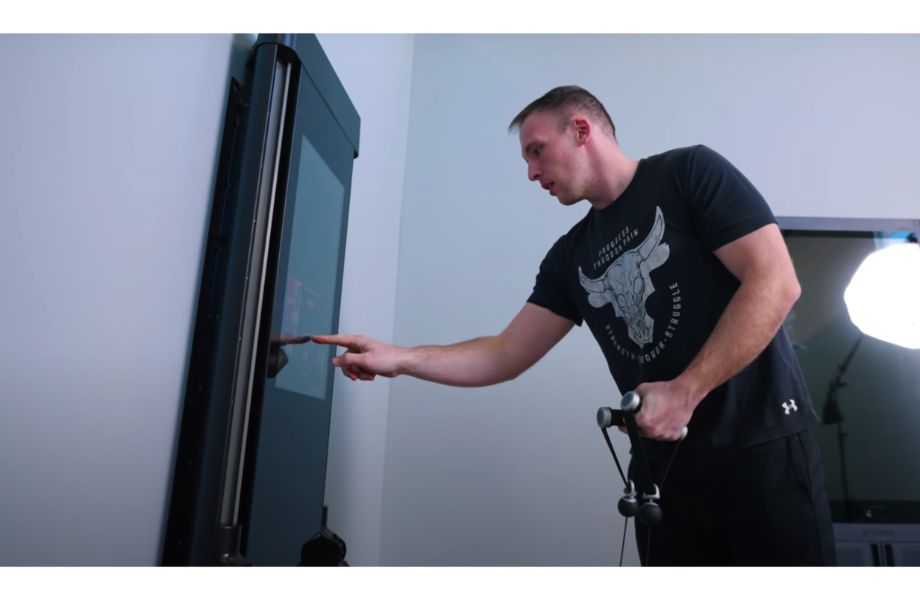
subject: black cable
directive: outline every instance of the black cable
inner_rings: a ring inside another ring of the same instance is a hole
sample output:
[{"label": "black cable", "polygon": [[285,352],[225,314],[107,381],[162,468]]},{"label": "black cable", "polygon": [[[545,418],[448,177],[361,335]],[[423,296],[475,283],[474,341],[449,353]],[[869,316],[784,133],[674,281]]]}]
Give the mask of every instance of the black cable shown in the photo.
[{"label": "black cable", "polygon": [[661,479],[661,483],[659,488],[659,492],[663,493],[665,481],[670,470],[675,460],[678,448],[682,440],[678,440],[675,446],[674,450],[667,466]]},{"label": "black cable", "polygon": [[625,476],[619,461],[614,450],[613,446],[606,429],[601,429],[603,435],[607,445],[613,457],[618,471],[623,481],[624,486],[628,485],[627,480]]},{"label": "black cable", "polygon": [[[602,434],[614,460],[617,469],[623,481],[624,486],[628,486],[627,481],[606,429],[601,428]],[[627,516],[624,521],[623,536],[621,544],[621,550],[619,564],[622,568],[625,547],[626,531],[627,531],[629,518]]]},{"label": "black cable", "polygon": [[633,451],[634,459],[638,460],[644,469],[647,480],[650,484],[654,484],[650,466],[640,438],[640,433],[633,414],[629,414],[625,416],[625,423]]},{"label": "black cable", "polygon": [[[625,424],[634,452],[634,459],[638,460],[643,464],[649,482],[654,485],[654,480],[651,475],[651,468],[641,440],[633,415],[628,415],[625,419]],[[601,431],[624,485],[628,487],[627,480],[605,427],[601,427]],[[675,460],[682,439],[677,441],[667,465],[662,475],[658,489],[660,495],[663,491],[666,479]],[[644,565],[648,565],[650,557],[651,537],[651,526],[647,526],[647,540]],[[623,538],[621,544],[621,553],[619,565],[621,567],[625,551],[625,545],[626,531],[628,527],[628,516],[624,524]]]},{"label": "black cable", "polygon": [[623,536],[621,544],[621,551],[619,565],[621,568],[623,564],[623,559],[625,547],[626,531],[627,533],[629,518],[627,517],[624,519]]},{"label": "black cable", "polygon": [[[659,495],[663,496],[665,483],[667,477],[676,457],[678,449],[682,440],[682,439],[676,442],[670,459],[661,477],[658,487]],[[647,538],[646,553],[644,565],[648,566],[649,564],[651,544],[651,526],[647,526]],[[644,452],[640,452],[643,461],[645,461],[647,472],[650,473],[651,469],[645,456]],[[637,439],[637,443],[641,445],[641,441]],[[651,479],[650,482],[654,483]]]},{"label": "black cable", "polygon": [[647,538],[646,551],[646,555],[644,563],[645,566],[649,566],[650,553],[651,543],[651,527],[647,525]]}]

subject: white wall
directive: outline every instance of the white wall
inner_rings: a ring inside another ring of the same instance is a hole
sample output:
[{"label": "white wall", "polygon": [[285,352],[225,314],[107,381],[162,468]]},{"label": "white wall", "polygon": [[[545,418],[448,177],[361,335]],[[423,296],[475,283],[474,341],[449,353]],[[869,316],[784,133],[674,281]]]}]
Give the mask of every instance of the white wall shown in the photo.
[{"label": "white wall", "polygon": [[0,44],[0,204],[0,435],[0,565],[151,565],[159,561],[193,318],[230,71],[251,41],[230,36],[1,36]]},{"label": "white wall", "polygon": [[[516,137],[505,134],[508,122],[523,106],[555,85],[578,83],[600,96],[617,124],[619,138],[628,156],[641,157],[679,146],[703,142],[725,155],[746,173],[780,215],[918,217],[917,166],[920,162],[920,111],[915,110],[920,91],[920,39],[916,36],[514,36],[416,36],[398,281],[395,341],[402,344],[445,343],[500,331],[527,299],[538,264],[551,243],[586,212],[586,205],[565,209],[526,178]],[[577,328],[536,367],[513,382],[482,389],[452,389],[401,377],[392,383],[387,437],[381,561],[385,564],[444,565],[611,565],[618,560],[623,521],[615,511],[622,487],[593,417],[598,406],[614,403],[620,396],[588,331]],[[626,563],[637,563],[630,527]],[[621,457],[628,445],[617,435]]]},{"label": "white wall", "polygon": [[[339,331],[364,333],[382,339],[393,339],[394,329],[398,249],[409,112],[409,98],[414,40],[412,35],[318,35],[318,39],[361,116],[360,154],[354,165]],[[364,385],[350,385],[350,381],[340,376],[335,380],[325,501],[329,507],[329,527],[347,541],[347,559],[350,565],[375,565],[380,563],[381,510],[383,494],[384,460],[390,381],[382,378]]]}]

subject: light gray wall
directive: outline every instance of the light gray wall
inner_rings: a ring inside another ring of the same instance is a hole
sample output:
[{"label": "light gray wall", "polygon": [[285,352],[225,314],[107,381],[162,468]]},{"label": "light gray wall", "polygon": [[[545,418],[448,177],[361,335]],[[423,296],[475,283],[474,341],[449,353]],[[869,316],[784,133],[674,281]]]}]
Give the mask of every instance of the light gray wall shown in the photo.
[{"label": "light gray wall", "polygon": [[[409,98],[414,40],[412,35],[326,35],[317,37],[361,116],[360,154],[354,165],[339,329],[343,332],[359,332],[383,339],[393,339],[394,328],[398,250],[409,113]],[[383,497],[384,455],[391,380],[382,378],[364,385],[353,385],[341,375],[335,379],[325,500],[329,508],[329,527],[344,539],[348,546],[347,559],[350,565],[375,565],[380,563],[381,506]]]},{"label": "light gray wall", "polygon": [[[920,162],[920,111],[915,110],[920,91],[920,39],[916,36],[565,36],[416,36],[397,295],[395,341],[402,344],[445,343],[500,331],[527,299],[538,264],[551,243],[586,212],[586,205],[565,209],[527,179],[516,138],[505,133],[508,122],[523,106],[556,84],[578,83],[601,97],[615,120],[621,145],[629,156],[642,157],[677,146],[705,143],[725,155],[747,174],[779,215],[918,217],[917,167]],[[455,389],[404,378],[392,382],[387,436],[381,561],[385,564],[444,565],[615,565],[623,528],[615,507],[622,488],[593,417],[597,407],[615,402],[620,396],[588,331],[577,328],[542,363],[513,382],[483,389]],[[630,527],[626,563],[638,563]],[[625,454],[624,436],[617,436],[621,456]]]},{"label": "light gray wall", "polygon": [[197,290],[230,71],[252,40],[231,36],[4,36],[0,36],[0,198],[4,212],[0,223],[0,497],[0,565],[151,565],[159,561]]}]

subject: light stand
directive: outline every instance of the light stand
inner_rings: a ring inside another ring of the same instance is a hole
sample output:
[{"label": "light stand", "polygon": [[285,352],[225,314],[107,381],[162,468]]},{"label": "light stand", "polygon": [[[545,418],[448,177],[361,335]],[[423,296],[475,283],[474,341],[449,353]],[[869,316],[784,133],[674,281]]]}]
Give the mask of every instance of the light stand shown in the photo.
[{"label": "light stand", "polygon": [[827,425],[832,424],[836,425],[841,468],[841,473],[844,501],[844,509],[846,517],[850,517],[850,495],[848,485],[845,452],[845,439],[847,435],[842,426],[844,419],[838,401],[838,391],[847,385],[842,378],[865,335],[861,331],[854,344],[843,362],[837,368],[837,374],[829,384],[822,416],[822,423]]}]

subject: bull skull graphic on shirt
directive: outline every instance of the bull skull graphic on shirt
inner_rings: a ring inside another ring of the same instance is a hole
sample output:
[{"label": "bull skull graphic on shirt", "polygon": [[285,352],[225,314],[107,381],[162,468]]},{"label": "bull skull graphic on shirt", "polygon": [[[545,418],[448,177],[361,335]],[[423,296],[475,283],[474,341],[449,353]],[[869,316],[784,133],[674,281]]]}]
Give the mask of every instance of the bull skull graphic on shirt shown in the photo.
[{"label": "bull skull graphic on shirt", "polygon": [[655,290],[650,277],[650,272],[666,262],[670,254],[669,245],[661,243],[665,227],[664,219],[660,207],[656,207],[655,220],[650,232],[639,246],[624,253],[597,279],[587,278],[579,266],[579,278],[582,286],[588,294],[588,301],[594,308],[599,308],[608,303],[613,305],[616,316],[624,319],[627,325],[628,335],[641,348],[652,342],[654,321],[648,314],[645,307],[645,301]]}]

